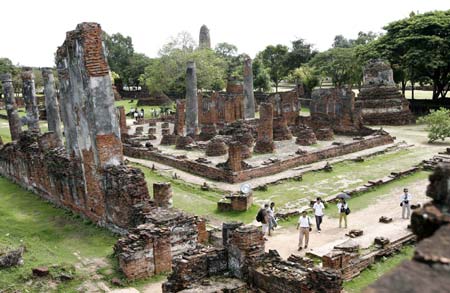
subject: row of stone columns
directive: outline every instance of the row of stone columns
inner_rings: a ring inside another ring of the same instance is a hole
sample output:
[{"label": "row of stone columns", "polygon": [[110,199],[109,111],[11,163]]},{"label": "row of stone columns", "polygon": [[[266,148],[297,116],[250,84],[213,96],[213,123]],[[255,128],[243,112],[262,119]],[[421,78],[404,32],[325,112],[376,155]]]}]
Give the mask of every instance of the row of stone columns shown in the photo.
[{"label": "row of stone columns", "polygon": [[[21,132],[22,132],[22,124],[26,124],[29,130],[39,132],[39,116],[38,101],[36,96],[35,83],[35,77],[31,67],[24,67],[22,71],[21,76],[23,83],[23,90],[22,92],[26,110],[26,114],[25,118],[21,120],[18,114],[16,101],[14,96],[14,92],[11,74],[8,73],[4,74],[0,77],[2,83],[10,131],[12,140],[18,140]],[[43,68],[42,72],[44,83],[45,104],[49,131],[54,132],[59,146],[61,146],[63,141],[62,136],[60,117],[59,111],[59,105],[56,93],[54,76],[51,68]]]}]

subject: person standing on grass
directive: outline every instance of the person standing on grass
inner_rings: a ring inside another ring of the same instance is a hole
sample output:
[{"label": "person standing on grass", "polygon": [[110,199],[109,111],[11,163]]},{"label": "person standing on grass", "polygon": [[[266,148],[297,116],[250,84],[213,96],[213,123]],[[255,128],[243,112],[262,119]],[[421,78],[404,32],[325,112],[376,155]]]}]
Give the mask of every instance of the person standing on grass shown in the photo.
[{"label": "person standing on grass", "polygon": [[[402,219],[408,219],[410,216],[411,211],[410,204],[411,199],[412,201],[412,197],[409,193],[407,188],[404,188],[404,193],[401,197],[401,201],[400,205],[402,208]],[[405,218],[405,214],[406,212],[406,216]]]},{"label": "person standing on grass", "polygon": [[340,199],[337,205],[338,210],[339,214],[339,228],[341,228],[342,220],[344,220],[345,226],[344,228],[347,228],[347,214],[348,216],[350,209],[349,211],[348,205],[345,200],[344,198],[340,198]]},{"label": "person standing on grass", "polygon": [[315,216],[316,226],[317,226],[317,230],[320,234],[321,230],[320,225],[321,225],[324,214],[323,209],[324,211],[325,207],[320,197],[317,197],[316,201],[313,206],[313,208]]},{"label": "person standing on grass", "polygon": [[273,202],[271,202],[270,206],[267,211],[268,211],[269,219],[269,236],[271,236],[271,231],[273,231],[276,226],[277,228],[277,222],[275,218],[275,213],[274,209],[275,203]]},{"label": "person standing on grass", "polygon": [[298,251],[302,250],[303,248],[303,237],[305,240],[305,244],[304,248],[306,249],[308,247],[309,239],[309,233],[311,230],[311,221],[308,215],[307,214],[306,210],[303,210],[300,217],[298,221],[297,230],[299,230],[299,236]]}]

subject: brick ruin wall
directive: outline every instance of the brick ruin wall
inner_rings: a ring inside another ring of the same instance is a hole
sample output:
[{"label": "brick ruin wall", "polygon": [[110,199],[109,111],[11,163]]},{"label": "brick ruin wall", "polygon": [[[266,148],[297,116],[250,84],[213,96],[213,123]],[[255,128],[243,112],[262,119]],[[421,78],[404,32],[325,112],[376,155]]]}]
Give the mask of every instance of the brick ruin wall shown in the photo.
[{"label": "brick ruin wall", "polygon": [[274,106],[274,117],[281,116],[285,119],[288,126],[297,124],[297,117],[299,116],[299,112],[301,108],[297,91],[293,90],[295,91],[281,92],[271,95],[267,98]]},{"label": "brick ruin wall", "polygon": [[244,288],[239,285],[239,289],[246,293],[250,288],[267,292],[340,292],[342,288],[342,281],[339,275],[331,271],[315,268],[311,269],[294,262],[282,260],[276,251],[264,252],[265,243],[260,229],[254,226],[244,226],[240,223],[233,225],[224,224],[224,230],[227,236],[223,238],[221,247],[208,247],[200,246],[195,249],[184,254],[174,262],[172,273],[163,285],[163,293],[178,292],[190,288],[195,288],[197,284],[205,284],[203,290],[214,290],[221,293],[225,286],[218,288],[211,284],[215,279],[225,276],[230,284],[235,278],[243,281],[248,285]]},{"label": "brick ruin wall", "polygon": [[211,166],[186,159],[180,159],[143,148],[138,148],[125,144],[124,147],[124,155],[131,157],[151,160],[185,171],[204,177],[216,180],[233,183],[242,182],[250,179],[278,173],[282,171],[302,165],[308,164],[329,158],[335,157],[387,144],[393,143],[393,138],[389,135],[372,135],[366,137],[362,140],[355,141],[341,145],[332,145],[324,149],[313,151],[268,165],[234,172],[227,171],[223,169]]},{"label": "brick ruin wall", "polygon": [[331,89],[317,89],[313,91],[310,106],[310,115],[311,125],[314,129],[327,128],[331,127],[334,132],[344,134],[352,134],[359,133],[363,128],[361,110],[355,107],[355,95],[351,89],[342,88],[342,89],[333,88]]},{"label": "brick ruin wall", "polygon": [[56,141],[52,143],[44,140],[53,140],[50,133],[39,135],[27,131],[22,134],[19,140],[4,145],[0,150],[0,174],[58,206],[66,208],[74,212],[85,216],[94,222],[120,232],[134,225],[134,218],[140,209],[136,204],[144,204],[149,201],[147,186],[141,170],[122,165],[109,165],[98,171],[101,175],[98,187],[102,195],[97,198],[93,194],[86,192],[86,183],[82,171],[83,167],[80,161],[71,159],[62,147],[46,147],[56,145]]}]

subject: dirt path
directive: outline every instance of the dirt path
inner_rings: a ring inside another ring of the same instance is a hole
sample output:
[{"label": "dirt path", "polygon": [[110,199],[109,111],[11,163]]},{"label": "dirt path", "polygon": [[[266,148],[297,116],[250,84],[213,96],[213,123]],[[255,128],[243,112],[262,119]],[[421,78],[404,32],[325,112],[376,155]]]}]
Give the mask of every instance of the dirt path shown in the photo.
[{"label": "dirt path", "polygon": [[[410,220],[405,220],[401,218],[401,209],[399,205],[399,199],[402,193],[402,188],[393,188],[389,194],[379,199],[373,204],[366,208],[352,213],[348,217],[348,229],[339,229],[338,218],[325,217],[321,227],[322,233],[317,233],[315,227],[310,235],[309,247],[307,251],[319,256],[326,254],[336,245],[341,243],[350,238],[344,235],[351,229],[360,229],[364,231],[364,236],[352,239],[360,244],[361,248],[367,248],[372,244],[375,237],[380,236],[386,237],[392,240],[397,239],[409,233],[407,226]],[[283,258],[287,258],[290,254],[297,254],[304,255],[306,251],[304,249],[301,253],[297,251],[298,237],[298,231],[292,227],[287,228],[281,228],[274,233],[266,243],[266,250],[273,249],[277,250]],[[417,182],[413,185],[408,186],[410,193],[414,196],[413,203],[423,203],[428,201],[425,195],[426,186],[429,181],[425,179]],[[381,216],[393,217],[393,222],[386,224],[377,222]]]}]

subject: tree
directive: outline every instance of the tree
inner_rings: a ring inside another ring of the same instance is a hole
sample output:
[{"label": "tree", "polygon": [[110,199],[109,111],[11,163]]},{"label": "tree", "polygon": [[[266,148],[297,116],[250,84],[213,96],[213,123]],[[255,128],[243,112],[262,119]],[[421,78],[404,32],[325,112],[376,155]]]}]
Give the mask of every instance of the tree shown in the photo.
[{"label": "tree", "polygon": [[351,87],[355,84],[360,84],[362,79],[362,67],[358,59],[354,48],[338,48],[340,47],[330,49],[324,52],[319,53],[310,61],[309,65],[313,67],[324,77],[331,77],[334,86],[338,87],[342,87],[345,85]]},{"label": "tree", "polygon": [[450,137],[450,110],[443,108],[438,109],[440,110],[432,111],[429,115],[419,118],[418,121],[420,123],[425,123],[427,126],[429,142],[433,142],[439,139],[444,140],[448,137]]},{"label": "tree", "polygon": [[239,79],[243,79],[243,54],[238,55],[238,50],[236,46],[225,42],[216,45],[215,50],[216,54],[226,62],[226,73],[227,79],[235,78]]},{"label": "tree", "polygon": [[398,65],[407,75],[409,80],[413,83],[417,81],[429,81],[433,86],[433,99],[445,98],[450,88],[450,10],[446,11],[438,11],[421,14],[413,14],[409,17],[398,21],[392,22],[383,28],[388,32],[377,40],[376,49],[393,65]]},{"label": "tree", "polygon": [[123,72],[125,75],[127,84],[138,86],[140,85],[140,76],[145,72],[145,68],[150,64],[150,58],[143,54],[139,53],[132,53],[134,54],[130,57],[128,66],[124,68]]},{"label": "tree", "polygon": [[167,55],[171,54],[172,51],[179,50],[186,53],[192,52],[196,46],[196,43],[194,39],[190,33],[186,31],[182,31],[175,36],[176,37],[171,37],[169,42],[167,43],[160,49],[159,54],[161,56]]},{"label": "tree", "polygon": [[[144,82],[151,92],[163,93],[169,93],[178,97],[185,97],[185,85],[186,65],[187,61],[192,60],[196,62],[197,74],[197,85],[199,89],[212,90],[221,90],[225,87],[226,69],[226,62],[216,54],[213,50],[205,49],[192,50],[189,46],[182,46],[180,47],[174,47],[170,50],[165,51],[161,50],[160,53],[167,52],[158,58],[151,59],[144,73],[141,77],[141,82]],[[169,48],[165,44],[164,48]]]},{"label": "tree", "polygon": [[260,58],[263,64],[268,70],[269,75],[273,83],[274,83],[276,92],[278,92],[278,86],[281,80],[286,77],[288,73],[288,69],[286,66],[286,61],[288,54],[289,49],[285,46],[280,44],[275,46],[271,45],[267,46],[264,50],[259,53],[258,54],[257,58]]},{"label": "tree", "polygon": [[265,92],[270,90],[271,88],[271,83],[270,76],[268,71],[264,66],[262,62],[259,58],[255,58],[253,61],[252,65],[253,77],[253,81],[254,89]]},{"label": "tree", "polygon": [[310,67],[306,65],[305,65],[296,69],[290,74],[289,79],[297,84],[302,84],[304,88],[305,92],[305,95],[307,98],[311,98],[311,94],[313,89],[320,84],[320,79],[318,74]]},{"label": "tree", "polygon": [[121,76],[125,84],[130,85],[129,83],[128,76],[125,72],[130,63],[131,56],[133,56],[134,50],[131,37],[123,35],[119,33],[113,34],[110,36],[105,32],[103,36],[107,52],[107,58],[111,71],[115,72]]},{"label": "tree", "polygon": [[359,45],[364,45],[376,40],[379,36],[380,35],[371,31],[367,32],[367,33],[360,31],[357,38],[355,39],[348,39],[346,38],[342,35],[336,35],[334,39],[334,41],[332,45],[333,48],[351,48],[355,47]]},{"label": "tree", "polygon": [[292,42],[292,47],[288,53],[286,59],[286,66],[289,71],[295,70],[296,69],[310,61],[313,56],[318,53],[316,50],[313,50],[312,45],[308,43],[306,43],[304,39],[299,39]]}]

